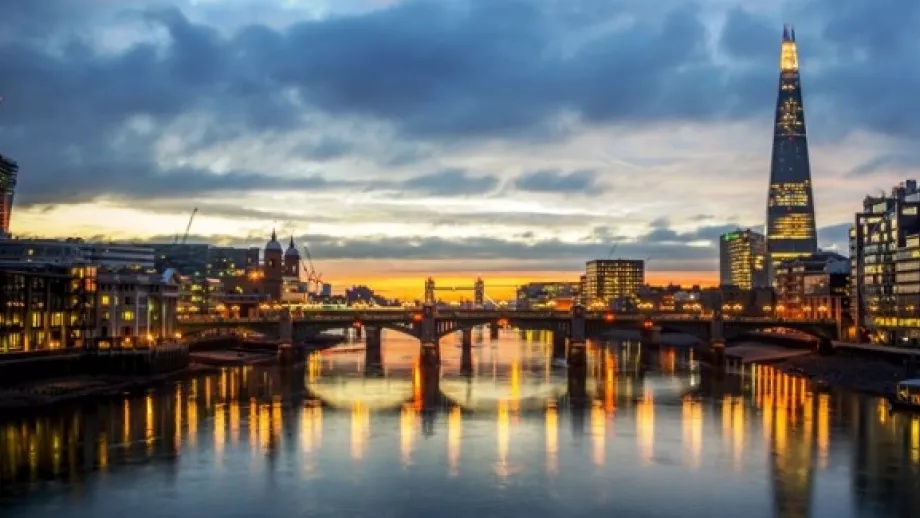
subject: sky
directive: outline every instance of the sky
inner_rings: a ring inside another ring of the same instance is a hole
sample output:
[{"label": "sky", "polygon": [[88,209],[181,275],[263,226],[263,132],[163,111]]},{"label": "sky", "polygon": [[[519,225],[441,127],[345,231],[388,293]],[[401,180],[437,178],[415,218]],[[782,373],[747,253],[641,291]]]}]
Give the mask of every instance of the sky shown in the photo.
[{"label": "sky", "polygon": [[481,274],[488,287],[538,279],[576,279],[586,260],[612,256],[647,259],[651,282],[716,282],[719,234],[737,227],[760,227],[764,222],[782,23],[796,24],[821,246],[846,253],[846,230],[863,198],[914,176],[920,160],[920,72],[915,61],[920,52],[920,2],[913,0],[396,0],[31,0],[0,5],[0,152],[21,164],[11,231],[16,235],[169,242],[183,232],[193,207],[199,209],[188,241],[262,246],[273,229],[309,246],[318,271],[337,287],[367,282],[395,295],[419,295],[425,275],[459,286]]}]

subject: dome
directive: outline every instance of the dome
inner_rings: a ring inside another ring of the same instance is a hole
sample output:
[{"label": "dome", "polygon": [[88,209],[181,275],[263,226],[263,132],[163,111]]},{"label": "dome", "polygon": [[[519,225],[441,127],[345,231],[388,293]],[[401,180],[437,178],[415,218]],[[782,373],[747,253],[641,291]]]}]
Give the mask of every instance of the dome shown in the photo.
[{"label": "dome", "polygon": [[285,253],[285,257],[300,257],[299,252],[296,247],[293,240],[293,236],[292,235],[289,246]]},{"label": "dome", "polygon": [[282,246],[277,240],[276,234],[274,230],[273,230],[270,241],[266,244],[265,249],[266,252],[271,251],[275,251],[282,252],[283,250]]}]

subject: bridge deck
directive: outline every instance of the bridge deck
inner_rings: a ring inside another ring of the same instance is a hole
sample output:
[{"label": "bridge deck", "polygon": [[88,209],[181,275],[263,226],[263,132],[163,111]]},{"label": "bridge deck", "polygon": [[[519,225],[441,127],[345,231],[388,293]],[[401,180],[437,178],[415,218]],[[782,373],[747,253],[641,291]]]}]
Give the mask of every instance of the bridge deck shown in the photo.
[{"label": "bridge deck", "polygon": [[907,348],[881,345],[871,344],[865,344],[846,342],[834,342],[834,346],[835,350],[860,354],[881,354],[895,358],[920,360],[920,349],[916,348]]}]

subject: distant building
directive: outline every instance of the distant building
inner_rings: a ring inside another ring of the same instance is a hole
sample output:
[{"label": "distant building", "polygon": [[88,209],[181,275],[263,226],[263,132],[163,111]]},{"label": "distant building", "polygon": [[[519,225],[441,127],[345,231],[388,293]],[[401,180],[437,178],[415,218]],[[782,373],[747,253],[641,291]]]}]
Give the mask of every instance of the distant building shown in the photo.
[{"label": "distant building", "polygon": [[0,262],[0,353],[44,350],[85,346],[95,332],[96,322],[94,318],[97,290],[97,272],[95,267],[82,264],[48,264],[17,262]]},{"label": "distant building", "polygon": [[327,299],[332,296],[332,285],[329,283],[323,283],[321,289],[320,293],[320,297],[324,299]]},{"label": "distant building", "polygon": [[624,304],[630,299],[635,298],[638,291],[645,283],[645,262],[641,260],[615,259],[591,260],[586,264],[585,287],[586,305],[599,305]]},{"label": "distant building", "polygon": [[110,243],[87,243],[80,239],[56,240],[28,239],[0,239],[0,261],[5,261],[44,264],[68,264],[85,262],[96,266],[108,268],[130,268],[140,271],[153,270],[155,265],[153,248],[128,244]]},{"label": "distant building", "polygon": [[0,155],[0,237],[11,235],[9,230],[13,205],[15,189],[17,181],[18,171],[18,164],[10,158]]},{"label": "distant building", "polygon": [[849,311],[848,281],[850,266],[849,259],[839,254],[831,252],[817,252],[817,253],[782,262],[777,267],[775,273],[776,304],[775,311],[778,316],[789,318],[800,318],[813,319],[826,318],[838,320]]},{"label": "distant building", "polygon": [[720,238],[720,286],[736,286],[745,290],[769,286],[767,263],[767,248],[765,236],[749,229],[745,230],[738,230],[724,234]]},{"label": "distant building", "polygon": [[851,314],[861,338],[896,345],[920,345],[920,190],[915,180],[909,180],[892,189],[891,195],[867,196],[863,202],[863,210],[855,215],[855,224],[850,230],[850,282]]},{"label": "distant building", "polygon": [[100,266],[116,269],[126,268],[141,271],[153,271],[155,266],[155,255],[153,247],[137,245],[110,243],[80,243],[78,246],[89,263]]},{"label": "distant building", "polygon": [[523,309],[551,306],[560,309],[566,309],[571,307],[579,296],[580,282],[558,281],[556,282],[533,282],[519,287],[516,294],[516,308]]},{"label": "distant building", "polygon": [[796,39],[794,28],[784,27],[781,48],[780,76],[775,113],[774,131],[767,208],[767,245],[771,269],[783,261],[817,252],[817,239],[813,195]]},{"label": "distant building", "polygon": [[180,287],[182,282],[175,270],[169,269],[161,273],[142,273],[129,269],[104,271],[98,273],[98,303],[96,309],[96,320],[98,324],[98,331],[96,335],[100,347],[123,345],[151,344],[174,337]]}]

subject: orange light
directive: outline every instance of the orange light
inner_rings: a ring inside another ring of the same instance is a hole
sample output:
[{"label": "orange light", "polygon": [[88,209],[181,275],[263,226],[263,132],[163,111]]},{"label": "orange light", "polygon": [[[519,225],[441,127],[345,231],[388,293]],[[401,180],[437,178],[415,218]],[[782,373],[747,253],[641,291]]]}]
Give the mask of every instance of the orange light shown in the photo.
[{"label": "orange light", "polygon": [[498,320],[498,325],[501,326],[507,326],[508,324],[508,319],[504,318],[502,318]]},{"label": "orange light", "polygon": [[360,328],[362,327],[362,323],[360,321],[356,321],[351,325],[355,328]]},{"label": "orange light", "polygon": [[650,320],[645,320],[643,323],[643,327],[646,329],[650,329],[653,327],[654,323]]},{"label": "orange light", "polygon": [[605,313],[603,318],[605,322],[613,322],[615,319],[615,317],[613,313]]},{"label": "orange light", "polygon": [[421,322],[423,319],[423,315],[420,313],[414,313],[412,316],[412,320],[416,322]]}]

